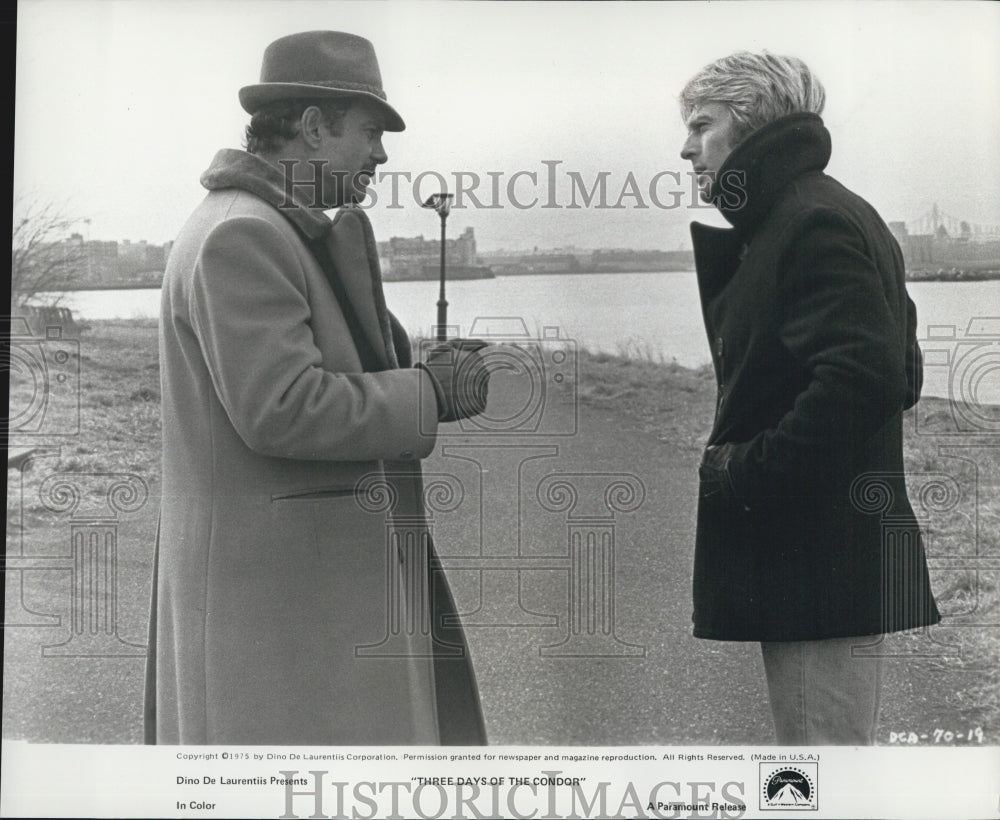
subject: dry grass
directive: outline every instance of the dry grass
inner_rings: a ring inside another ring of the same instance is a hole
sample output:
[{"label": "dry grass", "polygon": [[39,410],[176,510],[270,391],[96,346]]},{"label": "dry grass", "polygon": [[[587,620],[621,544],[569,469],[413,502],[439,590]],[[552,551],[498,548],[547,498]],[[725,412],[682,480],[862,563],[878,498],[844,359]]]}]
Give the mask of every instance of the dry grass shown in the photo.
[{"label": "dry grass", "polygon": [[[1000,417],[995,411],[958,412],[947,399],[927,397],[904,416],[904,458],[910,498],[924,531],[934,593],[945,621],[929,635],[920,631],[892,635],[887,642],[889,652],[922,665],[926,673],[961,682],[948,694],[949,708],[961,715],[964,728],[982,727],[988,742],[1000,742],[1000,441],[1000,426],[988,421]],[[715,383],[711,367],[689,370],[664,361],[662,355],[632,347],[626,356],[581,352],[579,393],[582,403],[626,413],[637,420],[643,430],[685,448],[701,449],[706,441],[714,415]],[[978,430],[970,425],[969,418],[986,419]]]},{"label": "dry grass", "polygon": [[693,371],[633,347],[628,356],[581,351],[578,395],[582,404],[624,413],[638,421],[643,431],[686,449],[700,449],[708,435],[714,411],[715,393],[714,376],[710,365]]},{"label": "dry grass", "polygon": [[[907,415],[905,454],[911,500],[924,522],[936,596],[947,624],[935,631],[935,640],[952,648],[946,653],[921,661],[943,670],[971,673],[951,698],[950,707],[962,715],[967,725],[988,727],[987,737],[997,740],[1000,729],[1000,575],[1000,452],[996,430],[962,430],[963,420],[945,400],[925,399]],[[71,436],[37,436],[30,443],[59,445],[58,460],[47,462],[45,471],[84,473],[134,473],[155,485],[160,471],[159,382],[156,323],[138,320],[94,323],[79,330],[79,432]],[[580,351],[577,392],[581,404],[627,415],[645,432],[680,448],[695,451],[704,445],[713,416],[715,389],[711,367],[691,371],[667,360],[659,353],[633,346],[616,355]],[[62,539],[62,525],[50,526],[52,516],[35,500],[27,500],[22,510],[14,509],[16,493],[8,493],[8,548],[17,543],[23,524],[40,543]],[[905,634],[892,638],[895,651],[916,653],[929,647],[927,635]],[[28,386],[11,378],[11,408],[28,401]],[[54,429],[73,421],[74,408],[63,406],[46,423]],[[155,528],[155,510],[151,504],[142,526],[151,531]],[[944,494],[932,492],[935,482],[945,488]]]}]

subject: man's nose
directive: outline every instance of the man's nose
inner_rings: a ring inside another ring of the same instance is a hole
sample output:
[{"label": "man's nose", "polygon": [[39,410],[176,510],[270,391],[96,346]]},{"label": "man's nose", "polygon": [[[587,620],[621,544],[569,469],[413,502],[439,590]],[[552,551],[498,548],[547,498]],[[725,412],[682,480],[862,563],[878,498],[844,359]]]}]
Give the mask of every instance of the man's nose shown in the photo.
[{"label": "man's nose", "polygon": [[387,162],[388,157],[381,140],[379,140],[373,148],[371,156],[375,164],[382,164]]},{"label": "man's nose", "polygon": [[680,156],[685,160],[692,161],[696,154],[696,152],[693,135],[687,138],[683,144]]}]

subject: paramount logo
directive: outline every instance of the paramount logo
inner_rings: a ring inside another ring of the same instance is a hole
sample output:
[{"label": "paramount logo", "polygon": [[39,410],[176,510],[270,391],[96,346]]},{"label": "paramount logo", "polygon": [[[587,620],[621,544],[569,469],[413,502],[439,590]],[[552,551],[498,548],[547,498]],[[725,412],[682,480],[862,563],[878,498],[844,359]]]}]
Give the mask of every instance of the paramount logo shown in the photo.
[{"label": "paramount logo", "polygon": [[760,763],[760,810],[818,810],[817,786],[818,782],[818,763],[794,762],[778,762]]},{"label": "paramount logo", "polygon": [[805,805],[809,803],[809,798],[804,795],[796,786],[791,783],[785,783],[770,801],[772,805]]}]

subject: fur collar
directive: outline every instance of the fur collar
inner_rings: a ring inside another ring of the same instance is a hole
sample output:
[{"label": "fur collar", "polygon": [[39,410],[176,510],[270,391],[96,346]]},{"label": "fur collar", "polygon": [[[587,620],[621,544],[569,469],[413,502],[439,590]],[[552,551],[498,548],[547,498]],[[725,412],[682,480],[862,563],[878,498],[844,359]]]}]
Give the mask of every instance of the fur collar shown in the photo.
[{"label": "fur collar", "polygon": [[208,169],[202,174],[200,182],[208,190],[235,188],[247,191],[261,198],[276,208],[311,239],[319,239],[329,233],[332,223],[322,210],[308,208],[296,200],[293,191],[291,199],[287,196],[285,176],[279,168],[258,156],[237,149],[223,149],[218,151]]}]

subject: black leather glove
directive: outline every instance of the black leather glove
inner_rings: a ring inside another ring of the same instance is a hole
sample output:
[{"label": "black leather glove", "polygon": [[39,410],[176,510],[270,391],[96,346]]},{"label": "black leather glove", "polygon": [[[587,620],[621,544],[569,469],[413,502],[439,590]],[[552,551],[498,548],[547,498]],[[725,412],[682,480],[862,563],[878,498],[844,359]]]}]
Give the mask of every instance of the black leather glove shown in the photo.
[{"label": "black leather glove", "polygon": [[731,470],[731,464],[732,452],[735,446],[732,442],[720,445],[712,445],[706,448],[699,470],[699,476],[701,484],[700,492],[703,498],[709,498],[721,493],[723,498],[731,502],[738,502],[745,507],[739,500],[733,480]]},{"label": "black leather glove", "polygon": [[485,341],[473,339],[454,339],[437,344],[429,350],[426,360],[415,365],[430,375],[437,399],[440,422],[451,422],[476,416],[486,409],[490,373],[481,351],[488,346]]}]

